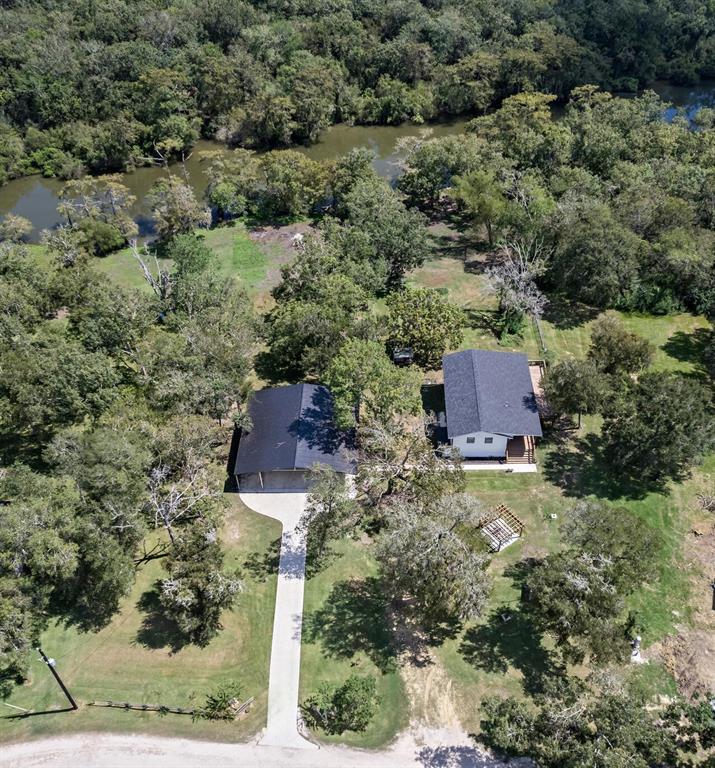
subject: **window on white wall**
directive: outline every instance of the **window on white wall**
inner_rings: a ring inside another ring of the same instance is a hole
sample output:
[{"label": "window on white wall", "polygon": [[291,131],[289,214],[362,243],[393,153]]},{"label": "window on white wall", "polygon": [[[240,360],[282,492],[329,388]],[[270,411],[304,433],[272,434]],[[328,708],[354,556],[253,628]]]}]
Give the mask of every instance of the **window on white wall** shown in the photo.
[{"label": "window on white wall", "polygon": [[475,437],[467,437],[466,439],[466,443],[469,444],[474,444],[475,442]]},{"label": "window on white wall", "polygon": [[484,443],[487,444],[493,444],[493,437],[485,437],[484,439]]}]

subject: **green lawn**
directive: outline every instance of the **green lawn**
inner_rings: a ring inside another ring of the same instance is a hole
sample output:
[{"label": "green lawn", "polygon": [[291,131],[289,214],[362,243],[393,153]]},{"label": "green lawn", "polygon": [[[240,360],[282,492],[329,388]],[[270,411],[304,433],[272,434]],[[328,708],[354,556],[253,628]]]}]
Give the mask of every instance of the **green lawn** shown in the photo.
[{"label": "green lawn", "polygon": [[365,545],[354,541],[343,540],[333,545],[334,552],[328,567],[306,581],[301,668],[301,701],[317,690],[322,683],[340,684],[351,674],[375,676],[380,706],[367,730],[361,733],[347,732],[340,736],[316,735],[322,740],[369,748],[378,747],[390,741],[408,722],[408,704],[397,666],[391,635],[386,622],[386,601],[376,578],[377,565]]},{"label": "green lawn", "polygon": [[[249,238],[246,228],[240,224],[200,232],[207,244],[216,255],[218,272],[224,276],[235,276],[249,292],[254,293],[261,288],[267,277],[270,254]],[[92,264],[96,270],[111,277],[115,282],[124,287],[149,290],[139,266],[130,249],[126,248],[103,257],[94,258]],[[29,248],[35,259],[43,266],[50,261],[44,245],[30,245]],[[170,260],[163,260],[159,263],[165,266],[170,264]],[[150,265],[154,262],[150,258]]]},{"label": "green lawn", "polygon": [[[524,538],[493,558],[490,569],[495,586],[482,620],[467,625],[434,649],[452,680],[458,708],[467,731],[479,730],[479,701],[486,695],[521,695],[538,687],[540,673],[554,663],[548,645],[542,646],[529,622],[519,614],[522,560],[545,555],[559,548],[559,522],[580,496],[604,498],[645,520],[663,535],[659,574],[630,598],[628,607],[642,620],[644,647],[675,631],[675,626],[689,619],[690,576],[682,549],[698,492],[704,492],[715,470],[715,456],[710,456],[688,481],[657,491],[643,492],[619,487],[605,465],[590,459],[589,448],[601,428],[599,418],[587,418],[576,442],[555,445],[543,440],[536,457],[541,469],[537,474],[468,473],[468,490],[490,507],[503,502],[526,523]],[[489,292],[478,264],[465,264],[465,258],[449,254],[430,261],[412,275],[412,283],[440,289],[465,310],[468,320],[462,346],[523,351],[531,358],[545,357],[531,323],[520,338],[511,338],[502,344],[492,331],[495,297]],[[702,353],[710,328],[705,318],[684,313],[662,316],[617,313],[627,327],[650,341],[656,349],[653,366],[657,370],[701,373]],[[541,323],[549,361],[586,355],[590,343],[591,325],[600,312],[583,306],[553,301]],[[672,694],[675,683],[660,665],[651,664],[646,671],[634,670],[634,685],[659,693]],[[501,615],[513,617],[505,622]]]},{"label": "green lawn", "polygon": [[[413,284],[444,290],[453,302],[465,310],[468,322],[461,348],[501,349],[507,351],[522,351],[532,359],[544,358],[533,324],[528,324],[521,338],[512,336],[503,343],[495,336],[492,327],[496,305],[495,297],[487,290],[483,275],[466,267],[463,258],[440,257],[427,263],[411,275]],[[660,316],[620,313],[618,315],[629,329],[648,339],[657,348],[653,366],[660,370],[677,370],[691,372],[697,369],[710,325],[705,318],[684,313]],[[553,300],[541,322],[548,359],[556,360],[568,357],[585,357],[589,346],[592,321],[598,316],[599,311],[580,305]]]},{"label": "green lawn", "polygon": [[[234,610],[224,614],[222,632],[204,649],[188,646],[172,653],[169,635],[152,609],[153,585],[163,571],[157,560],[140,569],[135,587],[109,626],[97,633],[83,634],[61,625],[53,625],[42,637],[42,649],[57,660],[57,668],[81,706],[77,713],[67,712],[12,719],[14,710],[4,706],[0,727],[1,740],[23,740],[30,737],[77,731],[127,731],[231,741],[244,740],[265,726],[269,660],[276,585],[276,573],[254,565],[280,535],[280,523],[247,510],[235,496],[228,496],[230,505],[222,534],[227,548],[226,565],[243,568],[245,587]],[[256,701],[249,715],[235,723],[192,722],[191,716],[137,712],[86,706],[88,701],[106,699],[136,703],[157,703],[182,707],[202,704],[206,693],[227,680],[239,680],[244,698],[254,696]],[[32,660],[31,681],[17,690],[7,703],[40,712],[66,705],[62,695],[46,667],[38,660]],[[246,559],[252,559],[254,567],[245,568]]]},{"label": "green lawn", "polygon": [[[542,645],[528,621],[519,614],[521,573],[518,562],[531,557],[540,557],[559,548],[559,524],[576,499],[551,482],[543,471],[535,474],[506,474],[499,472],[471,472],[468,477],[468,490],[490,507],[503,502],[527,525],[523,538],[502,552],[494,555],[490,568],[495,585],[482,620],[463,626],[458,633],[433,649],[452,679],[458,710],[467,731],[477,731],[479,727],[479,702],[487,695],[521,695],[538,687],[540,674],[554,662],[548,644]],[[662,533],[663,547],[657,576],[632,596],[628,607],[638,615],[644,626],[643,637],[645,647],[675,631],[675,627],[688,619],[689,575],[681,550],[696,494],[704,490],[715,471],[715,456],[710,456],[703,467],[697,469],[690,480],[671,487],[664,493],[651,492],[640,498],[611,498],[610,502],[625,507],[625,513],[640,516]],[[657,664],[647,673],[654,693],[672,694],[674,686],[673,679]],[[539,451],[538,462],[548,464],[548,452],[561,450],[554,446]],[[513,617],[507,622],[502,621],[502,613]]]}]

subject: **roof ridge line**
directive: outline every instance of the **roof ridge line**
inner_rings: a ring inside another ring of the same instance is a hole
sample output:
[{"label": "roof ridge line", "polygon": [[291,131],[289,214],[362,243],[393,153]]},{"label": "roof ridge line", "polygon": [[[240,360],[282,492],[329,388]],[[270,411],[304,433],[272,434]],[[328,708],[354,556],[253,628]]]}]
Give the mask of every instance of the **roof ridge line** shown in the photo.
[{"label": "roof ridge line", "polygon": [[482,431],[481,407],[480,398],[480,392],[478,384],[477,367],[476,363],[477,361],[477,350],[473,349],[470,350],[471,366],[472,370],[475,396],[475,402],[477,411],[476,418],[477,416],[478,431]]},{"label": "roof ridge line", "polygon": [[[300,390],[300,395],[298,399],[298,412],[296,417],[296,421],[299,425],[303,411],[303,401],[306,384],[304,381],[299,384]],[[302,439],[299,431],[295,440],[293,460],[293,471],[297,470],[297,456],[301,439]]]}]

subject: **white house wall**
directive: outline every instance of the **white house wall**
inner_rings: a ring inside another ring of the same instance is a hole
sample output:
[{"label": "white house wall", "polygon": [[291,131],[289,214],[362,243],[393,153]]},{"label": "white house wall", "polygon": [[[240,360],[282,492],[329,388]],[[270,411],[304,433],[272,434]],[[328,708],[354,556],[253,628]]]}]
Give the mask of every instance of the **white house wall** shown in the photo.
[{"label": "white house wall", "polygon": [[[485,432],[478,432],[468,435],[464,435],[458,436],[452,439],[452,445],[458,449],[463,458],[477,458],[504,457],[506,453],[508,439],[506,436]],[[492,438],[492,443],[486,443],[484,438]],[[467,442],[467,438],[474,438],[474,442]]]}]

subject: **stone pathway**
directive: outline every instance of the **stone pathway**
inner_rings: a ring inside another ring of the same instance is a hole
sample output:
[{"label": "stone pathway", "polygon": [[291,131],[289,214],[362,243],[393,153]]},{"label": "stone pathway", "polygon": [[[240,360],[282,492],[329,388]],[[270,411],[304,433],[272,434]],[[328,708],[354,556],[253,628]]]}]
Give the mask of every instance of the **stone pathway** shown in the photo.
[{"label": "stone pathway", "polygon": [[245,505],[256,512],[278,520],[283,524],[271,652],[269,679],[267,725],[259,743],[268,746],[298,749],[317,749],[316,745],[304,738],[298,731],[299,713],[299,689],[302,623],[305,575],[306,543],[305,534],[297,528],[305,507],[307,494],[287,492],[279,493],[241,493],[240,497]]}]

